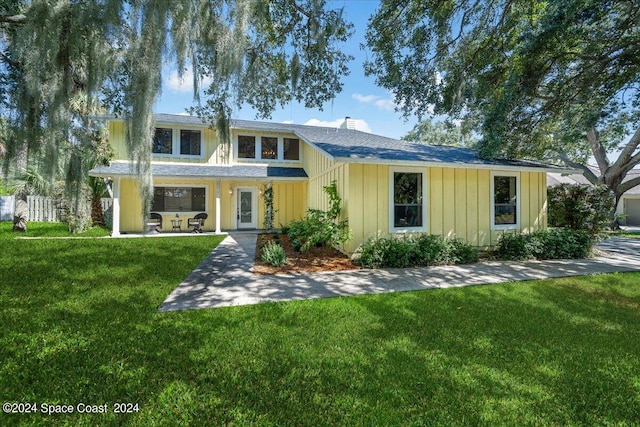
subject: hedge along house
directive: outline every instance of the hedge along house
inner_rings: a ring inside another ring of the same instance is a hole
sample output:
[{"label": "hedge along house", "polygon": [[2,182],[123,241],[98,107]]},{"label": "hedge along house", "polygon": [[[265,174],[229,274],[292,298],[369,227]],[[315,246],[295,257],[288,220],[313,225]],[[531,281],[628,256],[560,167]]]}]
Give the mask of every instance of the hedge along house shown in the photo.
[{"label": "hedge along house", "polygon": [[[570,173],[574,171],[530,161],[488,160],[479,158],[473,149],[410,143],[354,130],[349,118],[339,129],[298,125],[236,120],[231,122],[231,146],[226,155],[215,134],[197,117],[157,114],[152,163],[154,194],[152,210],[163,216],[163,231],[172,230],[170,220],[177,216],[183,220],[203,211],[209,216],[204,225],[204,231],[256,229],[263,228],[265,204],[261,194],[268,184],[274,189],[275,224],[285,225],[304,216],[308,208],[328,210],[328,199],[322,188],[335,180],[353,236],[344,249],[350,253],[369,238],[378,235],[422,232],[466,239],[472,245],[484,247],[494,245],[500,234],[513,231],[530,232],[546,229],[546,172]],[[113,235],[144,231],[141,203],[133,166],[128,160],[125,143],[125,125],[122,120],[110,119],[108,127],[116,158],[111,165],[92,169],[89,175],[112,178],[113,182],[114,206]]]}]

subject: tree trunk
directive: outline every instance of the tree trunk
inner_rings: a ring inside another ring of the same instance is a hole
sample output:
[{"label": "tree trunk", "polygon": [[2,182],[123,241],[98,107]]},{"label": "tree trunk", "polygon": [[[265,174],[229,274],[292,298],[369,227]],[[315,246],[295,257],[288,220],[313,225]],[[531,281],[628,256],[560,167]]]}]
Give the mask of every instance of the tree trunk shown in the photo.
[{"label": "tree trunk", "polygon": [[620,230],[620,222],[618,217],[616,213],[618,204],[622,195],[623,194],[618,194],[618,192],[614,191],[614,200],[613,207],[610,212],[610,229],[613,230]]},{"label": "tree trunk", "polygon": [[26,195],[22,194],[16,194],[15,207],[13,223],[13,231],[20,232],[27,232],[28,207],[27,201],[26,199]]},{"label": "tree trunk", "polygon": [[99,198],[92,197],[91,202],[91,212],[92,226],[98,226],[103,227],[105,226],[105,222],[103,213],[101,203]]},{"label": "tree trunk", "polygon": [[[27,232],[28,212],[27,196],[26,192],[19,192],[15,194],[15,207],[13,223],[13,231],[18,232]],[[16,174],[20,174],[26,172],[27,168],[28,150],[28,144],[26,140],[21,140],[21,144],[18,148],[16,158]]]}]

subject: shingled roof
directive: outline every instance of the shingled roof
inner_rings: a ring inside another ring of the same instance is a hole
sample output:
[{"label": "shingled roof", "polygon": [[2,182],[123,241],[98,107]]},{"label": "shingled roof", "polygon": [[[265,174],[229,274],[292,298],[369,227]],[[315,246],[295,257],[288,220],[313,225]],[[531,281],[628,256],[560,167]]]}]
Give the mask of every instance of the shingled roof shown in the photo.
[{"label": "shingled roof", "polygon": [[[294,180],[307,178],[307,175],[303,168],[289,167],[276,167],[264,165],[231,165],[229,166],[221,165],[185,164],[173,163],[151,163],[151,174],[156,177],[180,177],[191,178],[195,177],[208,178],[231,179],[242,179],[246,178],[257,179],[267,179],[271,178],[290,179]],[[100,166],[93,169],[89,172],[93,176],[128,176],[135,175],[135,165],[130,162],[115,161],[108,166]]]},{"label": "shingled roof", "polygon": [[355,130],[291,124],[272,123],[240,120],[232,120],[231,129],[276,132],[289,132],[320,149],[335,161],[350,163],[394,163],[438,165],[447,164],[462,167],[474,167],[478,168],[495,166],[520,169],[544,169],[548,171],[567,172],[576,172],[561,167],[530,160],[481,159],[475,149],[466,147],[427,145],[395,139]]},{"label": "shingled roof", "polygon": [[[449,166],[471,168],[501,168],[523,170],[543,170],[548,172],[573,173],[578,171],[531,160],[482,159],[474,148],[419,144],[350,129],[322,127],[294,124],[239,120],[230,120],[230,128],[239,131],[245,131],[288,133],[296,136],[319,149],[333,160],[348,163],[394,163],[412,165],[441,166]],[[172,114],[155,114],[156,123],[196,126],[208,126],[200,117]]]}]

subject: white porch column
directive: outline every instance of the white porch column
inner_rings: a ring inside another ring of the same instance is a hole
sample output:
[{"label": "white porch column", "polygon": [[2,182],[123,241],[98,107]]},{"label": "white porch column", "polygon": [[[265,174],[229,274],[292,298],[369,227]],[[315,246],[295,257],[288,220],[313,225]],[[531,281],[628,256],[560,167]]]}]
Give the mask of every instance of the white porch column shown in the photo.
[{"label": "white porch column", "polygon": [[217,181],[216,182],[216,194],[215,217],[215,231],[217,234],[221,233],[221,205],[220,207],[221,199],[221,181],[219,180]]},{"label": "white porch column", "polygon": [[112,223],[112,231],[111,236],[115,237],[120,236],[120,207],[119,202],[120,184],[121,178],[117,177],[113,182],[113,190]]}]

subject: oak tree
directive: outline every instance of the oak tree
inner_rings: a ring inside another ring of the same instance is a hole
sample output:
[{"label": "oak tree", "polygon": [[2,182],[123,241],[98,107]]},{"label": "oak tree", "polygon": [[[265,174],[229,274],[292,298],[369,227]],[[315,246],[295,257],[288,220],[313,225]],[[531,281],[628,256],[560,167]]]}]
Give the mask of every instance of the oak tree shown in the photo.
[{"label": "oak tree", "polygon": [[[374,56],[366,67],[367,74],[376,75],[378,84],[392,91],[405,114],[446,114],[471,124],[482,137],[477,146],[484,157],[534,158],[558,162],[581,170],[592,183],[605,185],[614,192],[616,205],[622,193],[640,184],[640,178],[625,180],[627,173],[640,163],[640,55],[640,8],[635,0],[568,0],[552,2],[534,0],[440,1],[433,2],[390,0],[383,2],[371,20],[366,38]],[[595,173],[586,163],[593,156],[597,164]],[[614,161],[610,155],[619,152],[619,156]]]}]

